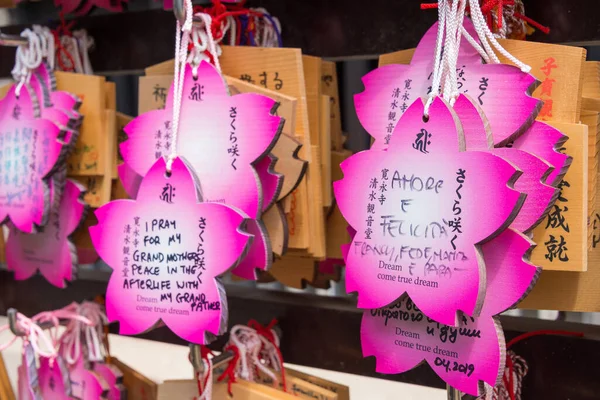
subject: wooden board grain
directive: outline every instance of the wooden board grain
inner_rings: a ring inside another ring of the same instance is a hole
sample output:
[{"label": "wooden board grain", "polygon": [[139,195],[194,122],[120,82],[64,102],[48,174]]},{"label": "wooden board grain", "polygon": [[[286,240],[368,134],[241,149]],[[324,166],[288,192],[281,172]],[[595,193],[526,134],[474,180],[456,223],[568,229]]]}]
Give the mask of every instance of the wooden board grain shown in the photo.
[{"label": "wooden board grain", "polygon": [[[327,218],[326,227],[326,254],[327,258],[342,259],[341,245],[349,243],[351,238],[347,231],[348,224],[336,204],[334,206]],[[350,156],[352,152],[348,150],[342,151],[334,151],[331,153],[332,163],[332,170],[331,174],[333,182],[343,178],[343,174],[340,167],[340,163]]]},{"label": "wooden board grain", "polygon": [[588,126],[588,192],[587,196],[588,202],[588,248],[591,248],[592,244],[592,230],[590,227],[597,209],[596,208],[596,197],[598,181],[596,172],[598,168],[598,153],[600,149],[600,145],[598,132],[600,125],[600,113],[595,111],[590,111],[582,110],[581,115],[581,122]]},{"label": "wooden board grain", "polygon": [[[504,48],[518,59],[531,67],[531,72],[542,84],[534,91],[533,96],[546,101],[537,118],[544,121],[553,121],[569,123],[579,123],[580,117],[583,81],[583,70],[586,53],[586,49],[579,47],[549,44],[516,40],[505,39],[499,41]],[[510,63],[506,58],[499,56],[501,62]]]},{"label": "wooden board grain", "polygon": [[333,195],[331,183],[331,170],[332,166],[331,153],[331,130],[330,113],[331,105],[329,96],[323,95],[321,97],[321,112],[320,116],[321,120],[320,129],[320,145],[322,180],[323,206],[324,208],[328,209],[332,206],[333,200]]},{"label": "wooden board grain", "polygon": [[[580,47],[556,45],[505,39],[500,41],[507,51],[532,68],[531,72],[541,83],[534,93],[534,97],[544,99],[547,103],[540,114],[539,120],[573,123],[578,123],[581,111],[584,64],[586,50]],[[415,48],[381,55],[379,59],[379,66],[390,64],[410,64]],[[501,61],[505,63],[511,63],[508,59],[500,57]],[[546,71],[550,71],[547,76]]]},{"label": "wooden board grain", "polygon": [[68,174],[72,176],[86,176],[103,175],[105,170],[105,164],[112,154],[108,153],[105,147],[104,137],[105,127],[104,122],[107,99],[106,90],[107,86],[104,77],[55,71],[57,89],[67,91],[77,95],[82,101],[79,111],[83,116],[80,132],[74,150],[67,160]]},{"label": "wooden board grain", "polygon": [[123,162],[119,147],[121,143],[127,139],[127,136],[124,131],[124,127],[135,118],[122,113],[118,112],[116,114],[116,132],[114,144],[113,155],[113,161],[112,178],[114,179],[118,178],[117,166]]},{"label": "wooden board grain", "polygon": [[168,93],[173,80],[172,69],[170,74],[146,76],[139,77],[138,94],[138,114],[140,115],[151,110],[164,109]]},{"label": "wooden board grain", "polygon": [[[519,308],[527,309],[552,310],[583,312],[600,312],[600,215],[595,214],[591,223],[593,246],[588,251],[588,268],[587,272],[543,271],[536,285],[528,296],[519,304]],[[600,186],[597,186],[596,201],[596,208],[600,209],[598,201],[600,197]]]},{"label": "wooden board grain", "polygon": [[316,266],[313,259],[296,255],[286,254],[286,255],[274,261],[271,269],[267,272],[262,274],[260,281],[270,282],[268,281],[276,280],[289,287],[300,289],[306,287],[307,282],[311,282],[315,280],[316,276]]},{"label": "wooden board grain", "polygon": [[322,94],[330,97],[330,113],[329,111],[330,126],[331,146],[333,150],[342,150],[345,139],[342,132],[341,113],[340,109],[339,88],[337,73],[336,63],[331,61],[322,61],[322,71],[321,88]]},{"label": "wooden board grain", "polygon": [[2,354],[0,354],[0,400],[14,400],[16,399],[7,371]]},{"label": "wooden board grain", "polygon": [[533,232],[533,239],[537,246],[531,254],[531,262],[547,270],[578,271],[586,271],[588,266],[587,256],[588,252],[588,138],[588,128],[586,124],[549,123],[569,137],[565,145],[565,152],[573,157],[572,163],[563,180],[561,195],[547,216]]},{"label": "wooden board grain", "polygon": [[[223,53],[219,60],[224,74],[261,86],[267,89],[274,90],[297,99],[295,136],[303,145],[299,152],[299,157],[309,162],[309,169],[312,176],[312,170],[318,168],[318,164],[312,164],[310,146],[312,142],[311,125],[309,125],[307,95],[302,55],[300,49],[278,48],[260,48],[223,46]],[[313,221],[309,206],[305,203],[305,199],[315,198],[315,185],[305,185],[300,184],[295,192],[295,201],[298,206],[293,212],[297,215],[287,218],[290,229],[289,248],[309,250],[311,243],[312,225]]]},{"label": "wooden board grain", "polygon": [[287,250],[289,238],[289,230],[285,213],[283,207],[280,203],[276,203],[265,212],[263,214],[261,218],[266,228],[271,245],[271,249],[274,254],[279,257],[283,255]]},{"label": "wooden board grain", "polygon": [[582,96],[592,98],[600,98],[600,62],[596,61],[585,61],[583,68],[583,81]]},{"label": "wooden board grain", "polygon": [[[228,76],[271,90],[296,99],[296,127],[294,133],[295,138],[303,145],[298,154],[300,158],[309,162],[309,168],[317,168],[319,165],[310,165],[311,160],[310,143],[311,136],[308,115],[307,97],[302,56],[300,49],[278,48],[234,47],[224,46],[220,62],[223,73]],[[308,250],[311,244],[310,236],[311,232],[311,219],[309,213],[309,199],[315,197],[313,193],[314,187],[301,181],[294,191],[294,199],[289,201],[296,205],[288,214],[288,222],[290,238],[289,246],[298,249]],[[167,75],[172,76],[173,66],[173,59],[144,69],[147,76],[158,75]],[[280,173],[276,163],[275,170]]]},{"label": "wooden board grain", "polygon": [[96,175],[85,175],[69,174],[69,178],[75,179],[85,187],[86,191],[84,195],[84,200],[90,207],[97,208],[107,203],[111,200],[113,169],[113,165],[114,149],[116,145],[116,112],[113,110],[105,110],[104,115],[104,132],[100,138],[101,145],[110,156],[110,162],[103,162],[102,164],[104,169]]}]

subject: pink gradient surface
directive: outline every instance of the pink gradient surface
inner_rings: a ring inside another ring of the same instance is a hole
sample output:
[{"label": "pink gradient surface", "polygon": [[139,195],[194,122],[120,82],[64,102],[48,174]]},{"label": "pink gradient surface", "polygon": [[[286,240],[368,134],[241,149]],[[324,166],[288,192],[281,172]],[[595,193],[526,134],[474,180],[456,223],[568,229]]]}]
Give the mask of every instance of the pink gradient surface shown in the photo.
[{"label": "pink gradient surface", "polygon": [[97,210],[98,225],[90,227],[91,239],[100,257],[114,270],[109,281],[106,297],[106,309],[109,320],[120,322],[120,333],[129,335],[145,332],[161,319],[175,333],[185,340],[195,343],[205,343],[207,331],[216,336],[223,331],[222,316],[226,316],[226,301],[215,278],[235,266],[243,256],[252,237],[240,229],[248,216],[225,205],[216,203],[198,203],[198,189],[192,172],[180,157],[173,161],[171,177],[167,177],[165,159],[159,158],[142,181],[136,200],[119,200],[111,202]]},{"label": "pink gradient surface", "polygon": [[[258,218],[262,210],[262,190],[258,175],[251,164],[267,155],[281,133],[282,119],[272,113],[277,105],[274,100],[258,94],[246,93],[230,96],[222,77],[211,64],[202,61],[198,70],[198,79],[193,79],[191,66],[186,66],[178,139],[178,154],[189,162],[201,183],[203,200],[220,202],[239,208],[252,218]],[[145,113],[136,118],[124,128],[129,138],[119,146],[124,160],[136,174],[144,176],[156,159],[171,152],[171,128],[173,91],[171,87],[164,110],[156,110]]]},{"label": "pink gradient surface", "polygon": [[71,382],[72,396],[82,400],[96,400],[101,399],[104,391],[103,387],[105,383],[101,381],[101,378],[85,368],[84,360],[81,356],[74,365],[70,367],[69,374]]},{"label": "pink gradient surface", "polygon": [[458,328],[438,324],[424,315],[407,296],[388,309],[364,311],[361,329],[361,339],[364,357],[376,356],[377,372],[388,374],[401,373],[413,368],[425,360],[444,381],[462,392],[477,396],[481,394],[479,382],[485,382],[494,387],[504,373],[505,353],[505,342],[500,324],[493,316],[511,307],[527,294],[539,275],[539,269],[524,261],[523,256],[531,246],[530,240],[509,228],[496,238],[497,244],[493,246],[484,245],[483,250],[487,263],[487,294],[480,318],[462,316]]},{"label": "pink gradient surface", "polygon": [[[40,390],[43,400],[68,400],[73,398],[66,394],[66,388],[64,383],[64,379],[70,379],[70,377],[64,377],[57,361],[51,361],[48,357],[39,356],[39,366],[38,373]],[[68,370],[64,372],[68,374]]]},{"label": "pink gradient surface", "polygon": [[29,278],[38,271],[53,285],[62,288],[66,287],[66,282],[73,279],[72,272],[78,261],[76,255],[74,244],[69,239],[82,220],[86,206],[82,199],[84,188],[76,182],[67,180],[58,208],[52,207],[48,223],[43,230],[35,234],[26,234],[19,231],[12,226],[6,245],[6,260],[8,269],[14,271],[16,280],[24,280]]},{"label": "pink gradient surface", "polygon": [[561,148],[568,138],[557,129],[549,125],[542,122],[535,121],[524,134],[517,138],[513,143],[513,148],[528,152],[541,158],[554,167],[544,182],[550,185],[556,187],[561,181],[571,163],[572,158],[560,151]]},{"label": "pink gradient surface", "polygon": [[[121,389],[117,386],[118,382],[118,379],[122,379],[122,373],[119,371],[115,371],[115,366],[100,362],[98,363],[94,363],[93,371],[97,374],[108,384],[110,388],[107,399],[110,400],[121,400]],[[116,372],[120,373],[118,376]]]},{"label": "pink gradient surface", "polygon": [[17,99],[14,84],[0,104],[0,221],[10,220],[20,231],[27,233],[33,233],[37,226],[44,225],[47,221],[49,205],[49,193],[47,180],[53,171],[61,153],[62,144],[57,140],[60,134],[60,129],[49,120],[38,118],[34,114],[35,105],[34,100],[25,86]]},{"label": "pink gradient surface", "polygon": [[[523,133],[535,118],[541,106],[541,101],[529,96],[536,84],[536,80],[532,75],[524,73],[517,67],[501,64],[483,64],[477,51],[464,39],[461,44],[457,64],[457,79],[459,91],[477,100],[487,116],[494,135],[494,144],[499,145],[511,141]],[[372,148],[382,148],[388,143],[390,135],[406,108],[419,97],[426,97],[432,89],[432,75],[437,26],[437,22],[427,32],[421,40],[409,65],[389,64],[376,69],[363,77],[364,91],[354,96],[356,111],[361,124],[375,140]],[[463,24],[467,30],[473,33],[473,25],[467,18]]]},{"label": "pink gradient surface", "polygon": [[[406,292],[424,313],[440,323],[455,325],[457,310],[476,316],[483,301],[485,283],[485,267],[477,244],[495,236],[514,219],[522,201],[520,194],[506,185],[517,176],[517,170],[501,158],[486,152],[459,152],[459,137],[462,133],[456,124],[455,115],[443,100],[436,98],[431,107],[428,123],[422,120],[424,103],[419,99],[408,109],[397,126],[387,151],[371,150],[355,154],[340,165],[345,177],[333,185],[339,208],[347,221],[357,232],[349,250],[346,268],[346,280],[347,292],[358,292],[358,307],[368,309],[380,308],[390,305]],[[413,146],[424,130],[431,134],[428,146],[424,152]],[[459,172],[465,170],[465,179],[459,182]],[[375,204],[375,212],[369,213],[370,204]],[[369,235],[369,215],[373,218]],[[372,190],[373,179],[380,180]],[[381,188],[381,183],[386,183],[386,191]],[[374,201],[370,194],[374,191],[376,195]],[[461,224],[458,228],[448,222]],[[386,200],[380,202],[382,193]],[[385,170],[389,178],[383,178]]]},{"label": "pink gradient surface", "polygon": [[501,157],[512,164],[520,170],[522,174],[515,183],[514,189],[526,195],[525,201],[517,216],[510,226],[520,232],[529,233],[538,225],[558,196],[558,189],[544,183],[548,174],[553,170],[552,166],[533,154],[514,148],[491,148],[490,144],[486,139],[494,134],[486,131],[486,124],[476,104],[464,95],[460,95],[456,101],[454,108],[462,124],[467,151],[477,150],[490,152]]}]

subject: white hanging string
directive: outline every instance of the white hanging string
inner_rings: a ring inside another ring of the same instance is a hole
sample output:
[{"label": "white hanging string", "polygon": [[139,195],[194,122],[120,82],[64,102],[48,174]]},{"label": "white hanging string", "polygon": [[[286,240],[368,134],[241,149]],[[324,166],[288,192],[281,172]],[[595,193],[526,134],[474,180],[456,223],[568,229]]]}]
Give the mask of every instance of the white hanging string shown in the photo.
[{"label": "white hanging string", "polygon": [[[22,336],[24,346],[25,345],[30,344],[35,353],[48,358],[55,358],[57,354],[56,349],[50,338],[38,324],[22,314],[17,313],[16,318],[16,327],[20,332],[24,332],[24,336]],[[0,351],[3,351],[12,345],[20,336],[13,336],[13,338],[6,343],[0,346]],[[6,325],[0,328],[0,332],[5,331],[9,329],[9,325]],[[40,343],[44,345],[40,348]]]},{"label": "white hanging string", "polygon": [[55,40],[54,36],[48,27],[37,25],[33,25],[33,30],[39,37],[41,41],[41,46],[42,56],[46,61],[50,69],[54,71],[55,59]]},{"label": "white hanging string", "polygon": [[89,51],[94,45],[94,39],[88,35],[86,29],[82,29],[73,31],[73,36],[76,40],[75,41],[77,44],[78,50],[81,56],[81,62],[83,73],[88,75],[92,75],[93,71],[89,57]]},{"label": "white hanging string", "polygon": [[[237,24],[234,17],[232,16],[228,16],[227,19],[229,23],[230,34],[229,36],[230,42],[230,46],[234,46],[236,45],[237,33]],[[225,35],[225,31],[223,35],[224,37]]]},{"label": "white hanging string", "polygon": [[65,58],[65,60],[72,60],[73,64],[73,68],[76,73],[84,74],[84,68],[81,59],[78,42],[76,38],[74,37],[63,35],[60,39],[62,46],[66,49],[67,53],[71,55],[71,59]]},{"label": "white hanging string", "polygon": [[185,21],[182,26],[178,19],[176,26],[175,54],[174,71],[174,95],[172,120],[172,134],[171,153],[168,157],[166,165],[167,173],[170,174],[173,161],[177,156],[177,142],[179,127],[179,123],[183,90],[183,85],[185,74],[185,68],[189,41],[193,23],[193,10],[191,0],[184,0],[186,9]]},{"label": "white hanging string", "polygon": [[103,329],[108,320],[102,308],[99,304],[91,302],[85,302],[80,305],[79,311],[82,316],[88,319],[91,323],[83,325],[84,334],[86,341],[86,347],[89,361],[104,361],[104,355],[102,351],[101,340],[104,336]]},{"label": "white hanging string", "polygon": [[240,361],[238,364],[238,374],[243,380],[254,381],[258,378],[254,375],[254,365],[265,374],[270,377],[273,382],[278,382],[278,377],[260,361],[259,354],[263,343],[259,334],[252,328],[242,325],[237,325],[231,328],[230,339],[230,343],[238,348],[240,357]]},{"label": "white hanging string", "polygon": [[211,26],[212,28],[212,18],[209,14],[203,13],[197,13],[196,16],[202,19],[206,34],[207,43],[207,47],[212,56],[214,64],[217,70],[222,74],[219,58],[221,51],[217,48],[217,44],[213,36]]},{"label": "white hanging string", "polygon": [[[501,54],[521,69],[524,73],[530,73],[531,67],[519,60],[507,51],[498,43],[495,36],[488,27],[480,7],[478,0],[469,0],[469,3],[471,15],[475,29],[484,48],[489,58],[495,63],[500,63],[500,61],[492,48],[492,46]],[[503,26],[505,25],[505,21],[503,21]]]},{"label": "white hanging string", "polygon": [[469,33],[464,27],[465,26],[461,26],[461,32],[464,38],[468,39],[467,40],[476,50],[484,59],[486,63],[490,63],[491,62],[490,58],[487,53],[481,46]]},{"label": "white hanging string", "polygon": [[458,48],[456,45],[456,32],[458,25],[458,8],[460,1],[458,0],[454,0],[450,8],[446,18],[446,28],[444,46],[444,51],[442,63],[442,74],[443,78],[442,91],[443,98],[448,101],[451,101],[451,96],[453,91],[453,87],[456,86],[456,62],[452,62],[457,58],[454,53],[458,53]]},{"label": "white hanging string", "polygon": [[432,84],[428,99],[424,107],[424,117],[428,119],[429,113],[429,109],[434,99],[438,94],[442,76],[442,55],[444,38],[446,21],[446,16],[447,0],[439,0],[438,5],[438,27],[434,57],[434,62]]},{"label": "white hanging string", "polygon": [[15,91],[17,98],[24,84],[28,83],[30,79],[32,71],[39,67],[43,59],[41,41],[40,36],[30,29],[25,29],[21,34],[21,36],[27,38],[27,45],[21,45],[17,48],[14,67],[12,71],[13,78],[18,82]]},{"label": "white hanging string", "polygon": [[456,0],[453,5],[451,12],[451,21],[452,23],[447,32],[448,39],[447,46],[449,49],[446,54],[448,55],[447,63],[448,67],[448,73],[445,85],[444,86],[444,98],[453,106],[455,101],[459,94],[457,70],[457,64],[462,34],[461,36],[460,28],[463,24],[466,6],[466,0]]}]

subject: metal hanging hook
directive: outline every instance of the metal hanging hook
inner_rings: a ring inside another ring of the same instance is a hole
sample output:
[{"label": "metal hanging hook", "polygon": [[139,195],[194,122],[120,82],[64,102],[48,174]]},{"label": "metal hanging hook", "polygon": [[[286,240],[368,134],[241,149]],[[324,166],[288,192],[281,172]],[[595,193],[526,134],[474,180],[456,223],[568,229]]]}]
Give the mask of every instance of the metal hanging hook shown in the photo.
[{"label": "metal hanging hook", "polygon": [[173,0],[173,10],[175,17],[179,22],[179,23],[183,25],[185,21],[186,16],[186,12],[184,2],[186,0]]},{"label": "metal hanging hook", "polygon": [[29,43],[28,39],[19,35],[11,35],[5,34],[0,32],[0,45],[3,46],[9,46],[16,47],[22,45],[28,45]]},{"label": "metal hanging hook", "polygon": [[[176,18],[182,26],[185,22],[186,16],[186,11],[185,2],[186,0],[173,0],[173,12]],[[194,15],[192,20],[195,26],[200,26],[204,23],[203,19]],[[1,43],[1,37],[0,39],[0,45]],[[191,1],[193,0],[188,0]]]},{"label": "metal hanging hook", "polygon": [[7,310],[8,323],[10,331],[16,336],[22,337],[25,336],[27,334],[18,327],[17,316],[18,312],[15,308],[11,308]]}]

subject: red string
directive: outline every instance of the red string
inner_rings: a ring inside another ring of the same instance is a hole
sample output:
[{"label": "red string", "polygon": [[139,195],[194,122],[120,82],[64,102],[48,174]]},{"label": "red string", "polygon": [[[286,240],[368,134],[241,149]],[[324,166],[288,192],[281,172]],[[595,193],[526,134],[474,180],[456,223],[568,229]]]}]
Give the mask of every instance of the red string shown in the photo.
[{"label": "red string", "polygon": [[[567,336],[582,337],[585,335],[580,332],[576,332],[556,330],[540,330],[522,334],[512,339],[506,346],[507,350],[517,343],[532,337],[543,335],[558,335]],[[507,383],[506,375],[503,376],[503,382],[509,393],[511,400],[515,400],[516,395],[514,392],[514,379],[513,374],[514,366],[511,357],[507,355],[506,363],[509,370],[509,378]]]},{"label": "red string", "polygon": [[230,396],[233,396],[232,389],[232,384],[236,382],[236,376],[235,374],[240,356],[237,346],[233,345],[228,345],[223,351],[231,351],[234,355],[232,359],[231,359],[223,373],[216,379],[220,382],[227,377],[228,379],[228,392]]},{"label": "red string", "polygon": [[[201,396],[203,392],[203,387],[206,388],[208,384],[208,381],[210,374],[206,374],[206,377],[204,377],[204,380],[201,385],[201,377],[199,371],[196,375],[196,379],[198,388],[198,392]],[[208,363],[209,357],[209,355],[213,355],[212,351],[207,347],[205,346],[201,346],[201,359],[207,361],[206,365],[208,365],[210,369],[212,367],[210,363],[209,361]],[[191,356],[190,354],[190,358],[191,360]]]},{"label": "red string", "polygon": [[515,400],[514,385],[514,379],[513,375],[514,365],[511,357],[507,354],[507,356],[506,363],[509,370],[508,380],[506,374],[503,375],[503,380],[505,388],[506,387],[510,397],[510,400]]},{"label": "red string", "polygon": [[514,15],[515,17],[520,19],[524,21],[535,28],[546,34],[549,34],[550,30],[550,28],[542,25],[534,20],[522,14],[515,12]]},{"label": "red string", "polygon": [[[255,320],[249,320],[248,326],[256,330],[257,333],[262,336],[273,345],[277,353],[281,368],[281,375],[283,390],[285,392],[287,392],[287,387],[285,373],[285,369],[283,365],[283,357],[281,352],[275,341],[275,335],[272,330],[278,322],[275,318],[267,326],[263,326]],[[265,345],[263,345],[261,351],[261,353]]]},{"label": "red string", "polygon": [[498,29],[501,29],[502,27],[503,13],[503,1],[501,0],[498,1],[497,16],[497,25]]},{"label": "red string", "polygon": [[[56,49],[55,51],[58,61],[61,70],[66,71],[75,71],[75,63],[73,57],[66,47],[62,45],[61,40],[60,41],[61,36],[72,36],[71,29],[75,23],[75,20],[68,23],[66,21],[64,12],[60,10],[59,15],[60,21],[60,25],[54,30],[52,32],[54,36]],[[66,66],[63,61],[61,54],[65,56],[68,60],[70,62],[70,66]]]},{"label": "red string", "polygon": [[576,332],[557,330],[541,330],[537,331],[529,332],[518,336],[509,341],[506,347],[509,348],[515,344],[523,340],[527,339],[531,337],[543,335],[558,335],[567,336],[582,337],[585,335],[580,332]]},{"label": "red string", "polygon": [[[486,17],[490,30],[492,26],[491,12],[494,7],[498,7],[497,11],[498,29],[502,28],[502,10],[504,6],[515,6],[515,0],[488,0],[483,3],[481,7],[482,14]],[[546,34],[549,34],[550,30],[551,29],[522,14],[515,12],[514,11],[513,16],[524,21],[528,24]],[[434,9],[438,8],[438,3],[421,3],[420,7],[421,10]]]}]

